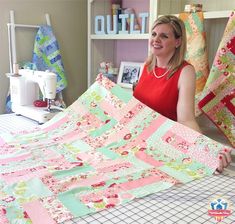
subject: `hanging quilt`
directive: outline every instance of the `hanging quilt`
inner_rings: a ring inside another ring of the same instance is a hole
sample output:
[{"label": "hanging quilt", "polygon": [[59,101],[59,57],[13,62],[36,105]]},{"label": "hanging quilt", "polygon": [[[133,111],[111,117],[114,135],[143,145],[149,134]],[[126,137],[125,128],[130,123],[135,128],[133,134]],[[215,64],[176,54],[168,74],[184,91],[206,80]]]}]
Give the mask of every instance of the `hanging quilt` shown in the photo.
[{"label": "hanging quilt", "polygon": [[52,30],[52,27],[47,25],[43,25],[39,27],[39,28],[35,38],[33,54],[32,62],[35,64],[36,68],[40,71],[44,71],[48,70],[57,74],[57,92],[59,92],[63,90],[67,85],[67,80],[65,74],[64,68],[60,52],[59,45],[54,34]]},{"label": "hanging quilt", "polygon": [[169,188],[175,184],[188,182],[208,175],[212,175],[218,165],[218,152],[227,147],[189,128],[171,120],[155,112],[134,98],[131,94],[100,74],[93,85],[69,107],[39,128],[30,131],[26,130],[19,133],[0,133],[0,223],[43,224],[60,223],[70,219],[113,207],[140,197]]},{"label": "hanging quilt", "polygon": [[195,113],[197,117],[201,114],[201,110],[199,109],[198,104],[200,97],[200,95],[203,90],[207,80],[207,78],[209,74],[209,66],[208,55],[206,47],[206,39],[204,27],[204,19],[203,12],[191,12],[189,13],[185,12],[179,14],[179,18],[182,19],[185,25],[186,31],[187,44],[186,59],[189,62],[194,66],[196,73],[196,84],[195,107]]},{"label": "hanging quilt", "polygon": [[62,90],[66,88],[67,84],[67,80],[61,55],[58,42],[54,34],[51,26],[45,25],[41,25],[38,30],[36,34],[34,45],[33,55],[32,60],[33,65],[36,67],[36,70],[43,71],[49,70],[51,72],[55,73],[57,76],[56,91],[57,93],[56,98],[54,103],[58,106],[64,108],[66,107],[65,103],[63,99]]},{"label": "hanging quilt", "polygon": [[222,39],[220,43],[207,81],[199,103],[199,106],[201,109],[208,117],[221,131],[235,148],[235,12],[232,12],[229,19],[224,32]]}]

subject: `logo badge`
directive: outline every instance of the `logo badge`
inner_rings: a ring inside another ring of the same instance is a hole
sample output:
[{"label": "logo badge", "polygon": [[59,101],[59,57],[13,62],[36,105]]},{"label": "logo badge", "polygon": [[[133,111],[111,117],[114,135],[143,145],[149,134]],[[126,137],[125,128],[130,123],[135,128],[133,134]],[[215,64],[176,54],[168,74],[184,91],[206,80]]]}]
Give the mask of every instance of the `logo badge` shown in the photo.
[{"label": "logo badge", "polygon": [[214,217],[217,222],[219,222],[221,221],[228,216],[230,216],[232,213],[231,206],[232,208],[232,203],[230,201],[223,197],[217,197],[213,199],[212,199],[209,204],[208,215]]}]

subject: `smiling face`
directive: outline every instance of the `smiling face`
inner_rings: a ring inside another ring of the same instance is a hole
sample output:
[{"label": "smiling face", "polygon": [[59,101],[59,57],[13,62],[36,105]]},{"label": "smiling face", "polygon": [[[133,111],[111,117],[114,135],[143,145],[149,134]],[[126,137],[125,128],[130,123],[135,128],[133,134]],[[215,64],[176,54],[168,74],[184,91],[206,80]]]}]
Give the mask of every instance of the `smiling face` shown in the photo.
[{"label": "smiling face", "polygon": [[173,55],[177,47],[179,47],[181,40],[180,38],[176,38],[174,34],[173,29],[170,24],[159,24],[155,26],[152,31],[150,41],[150,45],[152,53],[157,57],[166,58],[169,60]]}]

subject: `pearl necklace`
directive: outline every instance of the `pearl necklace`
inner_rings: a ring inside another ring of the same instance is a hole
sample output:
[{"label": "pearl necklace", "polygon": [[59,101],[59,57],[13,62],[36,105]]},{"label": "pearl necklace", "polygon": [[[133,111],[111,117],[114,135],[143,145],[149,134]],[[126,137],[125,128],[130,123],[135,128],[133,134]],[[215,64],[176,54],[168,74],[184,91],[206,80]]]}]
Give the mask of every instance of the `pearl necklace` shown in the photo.
[{"label": "pearl necklace", "polygon": [[167,71],[162,74],[163,75],[158,76],[155,71],[155,67],[153,70],[153,75],[157,78],[159,79],[160,78],[164,77],[169,71],[169,69],[165,70]]}]

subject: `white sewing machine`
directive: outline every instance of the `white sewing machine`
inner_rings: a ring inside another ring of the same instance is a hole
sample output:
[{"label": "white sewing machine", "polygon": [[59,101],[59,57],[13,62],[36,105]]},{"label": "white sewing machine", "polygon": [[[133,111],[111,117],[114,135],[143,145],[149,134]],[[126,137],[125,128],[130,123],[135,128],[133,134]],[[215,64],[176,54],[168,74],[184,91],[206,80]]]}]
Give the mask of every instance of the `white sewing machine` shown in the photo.
[{"label": "white sewing machine", "polygon": [[[10,79],[10,88],[12,107],[12,111],[17,115],[21,115],[37,121],[40,124],[44,123],[49,120],[57,113],[63,109],[51,106],[51,101],[55,99],[56,95],[56,85],[57,79],[56,74],[50,72],[36,71],[31,70],[27,69],[20,69],[18,74],[14,74],[8,73],[7,75]],[[43,96],[43,97],[47,99],[47,105],[49,106],[43,107],[36,107],[33,105],[34,101],[39,99],[40,90]]]}]

